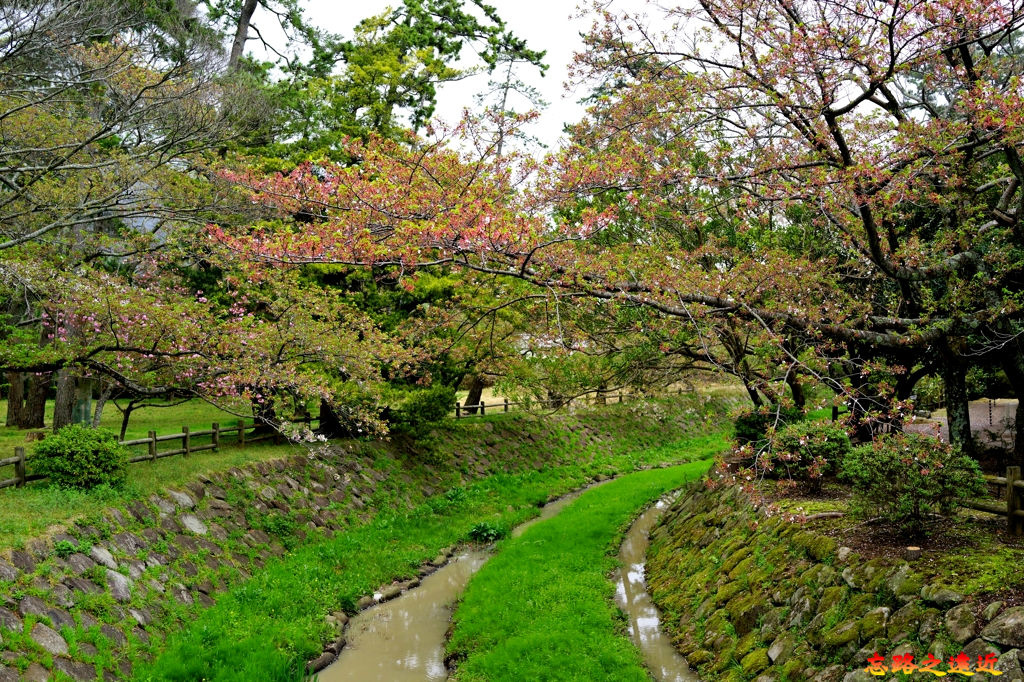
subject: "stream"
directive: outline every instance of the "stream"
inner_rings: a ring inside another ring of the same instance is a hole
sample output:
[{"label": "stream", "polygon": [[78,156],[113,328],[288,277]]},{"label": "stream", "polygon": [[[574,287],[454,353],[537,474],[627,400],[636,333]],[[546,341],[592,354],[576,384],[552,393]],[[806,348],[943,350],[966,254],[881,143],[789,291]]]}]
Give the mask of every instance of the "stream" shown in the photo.
[{"label": "stream", "polygon": [[[336,661],[318,674],[319,682],[365,681],[434,682],[448,679],[444,660],[444,648],[453,606],[473,575],[484,565],[491,553],[486,548],[470,547],[458,551],[448,563],[423,579],[418,587],[409,590],[392,600],[377,604],[354,615],[346,628],[347,642]],[[584,491],[580,490],[566,495],[543,506],[539,516],[516,527],[512,532],[514,538],[534,524],[554,516]]]},{"label": "stream", "polygon": [[629,634],[634,643],[641,651],[647,668],[658,682],[699,682],[700,678],[690,670],[684,657],[674,648],[669,637],[661,630],[658,611],[645,588],[645,564],[650,532],[656,524],[658,519],[672,501],[664,498],[644,511],[628,530],[618,555],[623,566],[616,573],[616,603],[627,616]]},{"label": "stream", "polygon": [[[448,563],[423,579],[420,585],[387,602],[379,603],[353,616],[346,630],[347,642],[336,661],[317,675],[319,682],[367,681],[410,682],[438,682],[448,679],[444,661],[444,649],[453,606],[474,574],[481,568],[492,554],[487,548],[469,547],[458,551]],[[669,638],[660,631],[658,613],[644,587],[644,564],[649,532],[669,502],[662,499],[643,513],[627,531],[620,553],[623,566],[617,573],[616,602],[628,616],[630,636],[643,653],[644,660],[657,682],[699,682],[699,678],[688,669],[685,659],[672,647]],[[544,506],[539,516],[516,527],[511,533],[515,538],[534,524],[554,516],[582,493],[585,489],[564,496]]]}]

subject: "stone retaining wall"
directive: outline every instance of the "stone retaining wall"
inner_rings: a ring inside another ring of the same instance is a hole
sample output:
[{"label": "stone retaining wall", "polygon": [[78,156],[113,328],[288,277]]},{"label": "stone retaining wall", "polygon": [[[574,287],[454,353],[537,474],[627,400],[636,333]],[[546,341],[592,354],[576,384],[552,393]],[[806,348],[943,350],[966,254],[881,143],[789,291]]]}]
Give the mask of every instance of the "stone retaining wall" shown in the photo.
[{"label": "stone retaining wall", "polygon": [[[696,487],[670,507],[653,533],[646,574],[652,596],[664,613],[666,625],[677,647],[705,680],[754,680],[764,682],[811,679],[832,682],[880,679],[864,670],[870,657],[877,651],[891,667],[893,655],[912,653],[917,664],[930,653],[943,661],[943,672],[949,657],[965,651],[975,667],[979,656],[994,654],[1001,677],[975,673],[970,680],[1024,681],[1024,606],[1005,607],[1001,602],[980,603],[937,583],[928,583],[907,562],[864,558],[828,537],[817,535],[783,519],[758,513],[736,488],[707,489]],[[917,672],[912,679],[935,679],[931,674]],[[884,679],[910,679],[889,674]]]}]

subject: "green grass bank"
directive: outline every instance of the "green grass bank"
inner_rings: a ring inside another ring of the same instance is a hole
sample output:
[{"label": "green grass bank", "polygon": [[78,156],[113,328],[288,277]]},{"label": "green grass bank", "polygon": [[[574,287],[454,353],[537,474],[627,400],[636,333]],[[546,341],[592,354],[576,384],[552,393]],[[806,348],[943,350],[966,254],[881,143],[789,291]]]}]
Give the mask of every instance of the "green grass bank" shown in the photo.
[{"label": "green grass bank", "polygon": [[648,681],[639,653],[624,633],[621,617],[613,602],[613,587],[607,576],[617,566],[615,557],[622,534],[636,514],[661,495],[703,475],[710,466],[706,459],[719,450],[710,442],[681,448],[680,457],[698,460],[682,466],[632,473],[588,491],[554,518],[527,530],[522,536],[501,542],[496,556],[473,578],[455,615],[449,652],[457,664],[455,680],[581,680]]}]

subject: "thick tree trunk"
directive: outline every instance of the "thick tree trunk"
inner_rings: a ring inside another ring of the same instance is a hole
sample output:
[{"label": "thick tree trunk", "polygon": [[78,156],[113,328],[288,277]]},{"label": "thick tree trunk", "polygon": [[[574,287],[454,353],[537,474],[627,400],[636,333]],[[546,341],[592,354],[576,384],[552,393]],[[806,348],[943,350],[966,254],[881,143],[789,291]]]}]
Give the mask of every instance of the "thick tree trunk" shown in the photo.
[{"label": "thick tree trunk", "polygon": [[228,64],[228,71],[232,72],[236,70],[244,50],[248,35],[252,17],[258,5],[258,0],[244,0],[243,4],[241,8],[235,36],[233,41]]},{"label": "thick tree trunk", "polygon": [[476,406],[480,404],[482,397],[482,392],[485,386],[479,376],[474,375],[471,381],[466,399],[464,405],[468,407],[464,410],[468,414],[475,414],[478,410]]},{"label": "thick tree trunk", "polygon": [[944,382],[949,437],[951,444],[959,446],[965,454],[974,454],[974,445],[971,430],[967,389],[966,384],[966,366],[955,353],[947,351],[943,355],[942,375]]},{"label": "thick tree trunk", "polygon": [[26,429],[42,429],[45,424],[45,412],[47,395],[52,381],[52,373],[30,374],[26,400],[19,426]]},{"label": "thick tree trunk", "polygon": [[64,368],[58,372],[52,429],[55,433],[62,428],[71,424],[76,395],[76,381],[70,369]]},{"label": "thick tree trunk", "polygon": [[23,374],[19,372],[7,372],[7,378],[9,385],[7,410],[6,419],[6,426],[11,427],[15,427],[19,426],[22,420],[22,413],[24,409],[25,393],[25,378]]}]

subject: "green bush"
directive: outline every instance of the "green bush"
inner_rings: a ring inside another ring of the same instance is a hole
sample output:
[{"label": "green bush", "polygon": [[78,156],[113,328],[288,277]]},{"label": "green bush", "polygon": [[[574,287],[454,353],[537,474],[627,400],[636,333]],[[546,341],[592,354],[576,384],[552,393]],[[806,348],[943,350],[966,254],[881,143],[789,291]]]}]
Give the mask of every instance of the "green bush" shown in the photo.
[{"label": "green bush", "polygon": [[791,479],[814,482],[819,482],[822,477],[836,472],[852,447],[848,435],[844,429],[833,424],[820,422],[797,422],[777,430],[772,440],[771,461],[777,472],[787,474]]},{"label": "green bush", "polygon": [[67,426],[36,444],[31,461],[31,472],[47,476],[51,484],[62,487],[86,490],[106,485],[115,488],[123,486],[127,477],[128,449],[118,443],[116,434],[108,430],[88,428],[77,424]]},{"label": "green bush", "polygon": [[842,462],[841,476],[852,484],[854,493],[854,508],[863,515],[878,516],[903,531],[919,534],[925,530],[924,520],[928,514],[937,511],[945,513],[952,511],[966,498],[983,493],[985,488],[980,469],[976,461],[937,439],[917,434],[883,434],[871,443],[852,449]]},{"label": "green bush", "polygon": [[768,443],[768,431],[773,428],[778,429],[786,425],[798,422],[803,419],[803,412],[798,408],[779,405],[773,405],[745,411],[735,417],[735,437],[739,446],[751,444],[758,450]]},{"label": "green bush", "polygon": [[469,535],[470,539],[477,542],[487,543],[494,542],[504,537],[507,533],[507,529],[502,525],[489,521],[484,521],[476,523],[470,530]]},{"label": "green bush", "polygon": [[428,426],[441,421],[450,415],[454,409],[456,392],[454,388],[437,384],[427,388],[414,390],[408,393],[399,405],[390,412],[390,422],[392,429],[403,433],[419,434]]}]

